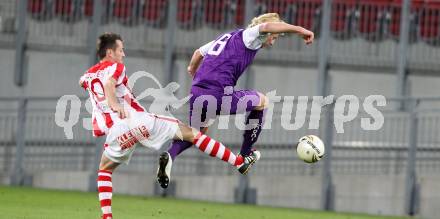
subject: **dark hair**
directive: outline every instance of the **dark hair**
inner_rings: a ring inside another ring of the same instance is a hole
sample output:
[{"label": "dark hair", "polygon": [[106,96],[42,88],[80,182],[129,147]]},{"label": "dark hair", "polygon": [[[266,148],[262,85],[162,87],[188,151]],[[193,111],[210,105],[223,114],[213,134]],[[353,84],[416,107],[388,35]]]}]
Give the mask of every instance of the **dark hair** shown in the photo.
[{"label": "dark hair", "polygon": [[116,43],[117,40],[122,40],[121,36],[119,34],[106,32],[100,36],[99,36],[97,44],[97,56],[101,59],[103,59],[106,55],[107,48],[108,49],[116,49],[117,44]]}]

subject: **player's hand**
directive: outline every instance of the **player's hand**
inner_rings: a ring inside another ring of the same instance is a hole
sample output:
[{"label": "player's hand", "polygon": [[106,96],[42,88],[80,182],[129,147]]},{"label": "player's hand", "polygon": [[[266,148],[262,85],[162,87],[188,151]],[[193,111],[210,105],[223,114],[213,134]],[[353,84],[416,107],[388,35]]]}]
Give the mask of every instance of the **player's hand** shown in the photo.
[{"label": "player's hand", "polygon": [[190,66],[188,66],[187,69],[188,74],[192,77],[194,77],[195,73],[196,72],[194,68]]},{"label": "player's hand", "polygon": [[87,89],[87,84],[85,79],[83,75],[79,80],[79,86],[85,89]]},{"label": "player's hand", "polygon": [[120,105],[118,104],[114,104],[116,105],[111,106],[111,109],[115,112],[117,112],[119,117],[122,119],[128,118],[127,117],[128,115],[124,108]]},{"label": "player's hand", "polygon": [[314,33],[311,31],[304,29],[300,34],[302,38],[303,38],[305,43],[308,45],[313,43],[314,39]]}]

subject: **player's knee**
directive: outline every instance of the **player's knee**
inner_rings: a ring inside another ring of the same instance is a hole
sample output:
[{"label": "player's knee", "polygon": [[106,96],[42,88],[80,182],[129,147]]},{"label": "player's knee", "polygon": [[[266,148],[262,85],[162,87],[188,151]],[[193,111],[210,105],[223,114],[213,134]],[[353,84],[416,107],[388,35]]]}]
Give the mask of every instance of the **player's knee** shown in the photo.
[{"label": "player's knee", "polygon": [[204,134],[207,133],[208,129],[208,127],[203,127],[199,130]]},{"label": "player's knee", "polygon": [[180,124],[179,126],[180,132],[177,132],[175,138],[175,140],[181,140],[189,142],[193,142],[194,138],[200,131],[196,130],[196,129],[184,124]]},{"label": "player's knee", "polygon": [[111,160],[110,160],[104,153],[101,158],[101,160],[99,166],[99,170],[102,170],[112,172],[119,166],[119,163],[117,163]]},{"label": "player's knee", "polygon": [[256,109],[254,110],[265,110],[263,109],[267,108],[269,101],[267,97],[268,96],[263,95],[265,94],[259,93],[258,94],[260,98],[260,101],[258,106],[254,108]]}]

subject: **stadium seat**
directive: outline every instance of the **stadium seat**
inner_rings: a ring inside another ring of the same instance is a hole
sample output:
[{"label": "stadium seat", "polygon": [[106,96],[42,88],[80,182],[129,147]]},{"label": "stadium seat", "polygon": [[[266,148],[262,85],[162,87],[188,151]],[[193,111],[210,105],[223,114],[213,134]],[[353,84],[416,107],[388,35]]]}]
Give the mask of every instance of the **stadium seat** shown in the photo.
[{"label": "stadium seat", "polygon": [[332,12],[331,27],[332,36],[337,39],[347,39],[353,36],[354,28],[353,26],[355,22],[355,16],[357,8],[357,0],[332,0]]},{"label": "stadium seat", "polygon": [[315,37],[318,37],[320,29],[321,13],[322,0],[297,0],[296,2],[295,0],[296,6],[295,25],[298,25],[313,31],[315,33]]},{"label": "stadium seat", "polygon": [[268,12],[273,12],[277,13],[283,18],[285,17],[286,11],[288,4],[292,1],[288,0],[272,0],[270,1],[266,1],[267,11]]},{"label": "stadium seat", "polygon": [[84,12],[82,13],[87,17],[92,17],[93,15],[93,0],[85,0],[83,7]]},{"label": "stadium seat", "polygon": [[73,22],[78,20],[82,17],[80,7],[81,9],[82,0],[56,0],[55,3],[54,7],[55,6],[54,10],[55,14],[60,20],[68,22]]},{"label": "stadium seat", "polygon": [[243,27],[243,28],[248,24],[244,24],[245,22],[245,0],[236,0],[234,1],[231,7],[233,10],[235,25],[239,27]]},{"label": "stadium seat", "polygon": [[271,13],[273,12],[278,13],[283,20],[289,23],[295,24],[296,23],[296,19],[297,5],[298,0],[256,0],[254,6],[254,16],[257,16],[264,13]]},{"label": "stadium seat", "polygon": [[[93,16],[94,8],[94,0],[84,0],[82,8],[83,12],[83,16],[91,20]],[[104,6],[103,5],[102,10],[101,23],[104,24],[109,22],[111,2],[111,0],[101,0],[101,2]]]},{"label": "stadium seat", "polygon": [[71,0],[56,0],[55,3],[55,15],[62,16],[68,16],[72,15],[73,9],[73,1]]},{"label": "stadium seat", "polygon": [[204,15],[205,19],[204,20],[207,25],[216,28],[223,29],[237,27],[243,27],[244,22],[245,18],[245,0],[205,0],[204,3]]},{"label": "stadium seat", "polygon": [[28,12],[32,14],[39,14],[43,12],[44,2],[44,0],[28,0]]},{"label": "stadium seat", "polygon": [[142,16],[145,22],[150,26],[157,28],[162,28],[164,27],[166,22],[167,7],[167,1],[165,0],[144,0],[143,5]]},{"label": "stadium seat", "polygon": [[288,2],[287,0],[286,6],[285,13],[283,17],[284,21],[285,21],[292,24],[296,24],[297,5],[295,0],[289,0]]},{"label": "stadium seat", "polygon": [[28,0],[27,10],[31,16],[33,18],[39,20],[47,20],[51,18],[50,10],[48,7],[51,5],[49,4],[48,4],[47,0]]},{"label": "stadium seat", "polygon": [[266,4],[267,0],[255,0],[254,3],[254,15],[257,16],[267,12],[267,6]]},{"label": "stadium seat", "polygon": [[205,20],[204,18],[205,23],[212,27],[219,28],[224,28],[227,24],[227,16],[226,18],[228,3],[230,3],[226,0],[205,0],[204,3],[204,14]]},{"label": "stadium seat", "polygon": [[422,40],[428,44],[436,46],[440,45],[440,1],[426,1],[422,9],[421,10],[419,22],[419,35]]},{"label": "stadium seat", "polygon": [[193,0],[179,0],[178,2],[177,17],[180,24],[185,24],[190,23],[192,19],[193,7]]},{"label": "stadium seat", "polygon": [[[402,9],[402,0],[394,0],[391,4],[390,11],[391,19],[390,23],[389,30],[390,37],[396,40],[398,40],[400,36],[401,11]],[[410,17],[410,39],[409,39],[411,43],[415,42],[417,39],[417,25],[416,21],[419,19],[419,15],[422,8],[424,4],[425,0],[413,0],[409,2],[411,2]]]},{"label": "stadium seat", "polygon": [[202,1],[200,0],[178,0],[178,4],[177,17],[179,26],[184,29],[193,29],[199,27],[202,22]]},{"label": "stadium seat", "polygon": [[359,17],[357,25],[358,25],[358,31],[361,36],[368,40],[373,41],[378,41],[384,39],[386,27],[387,16],[389,16],[389,10],[392,0],[377,0],[373,1],[359,1]]},{"label": "stadium seat", "polygon": [[139,1],[137,0],[114,0],[113,11],[112,15],[119,21],[125,24],[130,25],[136,24],[137,16],[137,10],[139,6]]},{"label": "stadium seat", "polygon": [[277,13],[279,14],[281,18],[285,18],[286,13],[289,5],[295,2],[295,0],[256,0],[255,3],[255,16],[265,13]]},{"label": "stadium seat", "polygon": [[[253,16],[257,16],[266,13],[270,13],[274,12],[279,14],[282,19],[289,23],[293,23],[295,11],[294,13],[293,11],[295,0],[255,0],[253,7]],[[245,20],[245,0],[235,0],[235,6],[230,6],[235,9],[235,24],[242,27]]]}]

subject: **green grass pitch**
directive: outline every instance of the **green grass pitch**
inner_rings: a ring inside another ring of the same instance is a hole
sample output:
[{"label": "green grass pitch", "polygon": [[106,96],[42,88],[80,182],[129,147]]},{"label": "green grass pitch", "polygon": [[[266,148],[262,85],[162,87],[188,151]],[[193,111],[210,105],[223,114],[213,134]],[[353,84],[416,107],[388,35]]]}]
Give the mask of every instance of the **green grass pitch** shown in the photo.
[{"label": "green grass pitch", "polygon": [[[225,204],[184,200],[179,200],[167,198],[129,196],[117,194],[113,196],[113,216],[117,219],[139,219],[143,218],[166,219],[240,219],[244,218],[251,219],[396,219],[402,217],[369,216],[371,215],[325,212],[298,209],[278,208],[246,205],[230,204]],[[73,192],[27,188],[9,187],[0,186],[0,219],[96,219],[100,218],[100,210],[97,198],[97,193]]]}]

